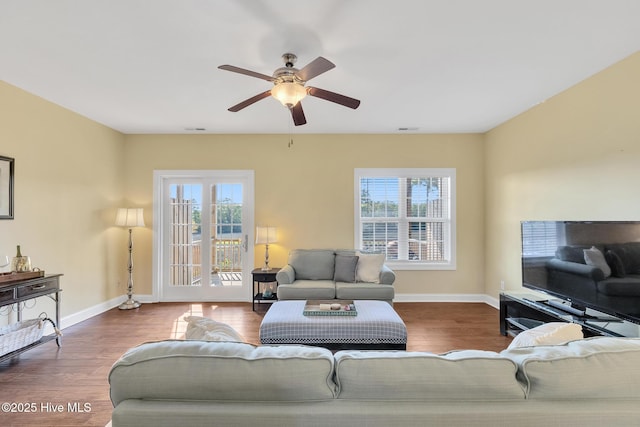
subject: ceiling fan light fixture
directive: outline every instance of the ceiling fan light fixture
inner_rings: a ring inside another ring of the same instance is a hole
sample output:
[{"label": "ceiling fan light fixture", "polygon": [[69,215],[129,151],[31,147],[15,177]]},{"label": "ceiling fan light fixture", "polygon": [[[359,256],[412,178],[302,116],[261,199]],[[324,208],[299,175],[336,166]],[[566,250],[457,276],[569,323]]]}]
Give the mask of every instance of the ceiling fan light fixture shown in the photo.
[{"label": "ceiling fan light fixture", "polygon": [[307,91],[305,87],[299,83],[287,82],[282,82],[275,85],[271,90],[271,95],[283,104],[286,108],[292,108],[307,95]]}]

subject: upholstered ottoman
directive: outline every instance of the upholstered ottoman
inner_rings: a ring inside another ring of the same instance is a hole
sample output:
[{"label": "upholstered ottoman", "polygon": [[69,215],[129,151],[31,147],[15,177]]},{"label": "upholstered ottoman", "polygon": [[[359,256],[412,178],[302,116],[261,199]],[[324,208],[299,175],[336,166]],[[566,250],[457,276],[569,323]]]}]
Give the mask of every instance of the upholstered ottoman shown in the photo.
[{"label": "upholstered ottoman", "polygon": [[384,301],[370,300],[354,300],[358,316],[305,316],[303,313],[306,301],[302,300],[291,301],[279,301],[273,304],[265,315],[260,327],[260,344],[302,344],[320,346],[333,350],[350,349],[365,349],[406,350],[407,334],[405,324],[390,304]]}]

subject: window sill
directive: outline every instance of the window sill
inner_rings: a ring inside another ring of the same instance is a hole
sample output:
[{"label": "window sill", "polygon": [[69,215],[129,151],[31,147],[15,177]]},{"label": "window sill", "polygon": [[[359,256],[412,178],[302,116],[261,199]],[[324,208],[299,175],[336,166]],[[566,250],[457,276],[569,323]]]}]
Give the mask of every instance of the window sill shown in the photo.
[{"label": "window sill", "polygon": [[452,262],[430,263],[419,262],[403,261],[396,261],[388,260],[384,262],[388,267],[395,271],[401,271],[406,270],[411,271],[430,270],[434,271],[439,270],[443,270],[447,271],[452,270],[456,270],[456,265]]}]

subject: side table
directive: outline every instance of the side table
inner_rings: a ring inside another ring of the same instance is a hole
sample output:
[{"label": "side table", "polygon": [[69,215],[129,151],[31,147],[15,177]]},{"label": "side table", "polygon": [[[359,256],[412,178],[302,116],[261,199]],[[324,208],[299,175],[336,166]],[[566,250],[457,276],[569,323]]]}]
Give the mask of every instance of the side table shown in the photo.
[{"label": "side table", "polygon": [[[252,269],[253,283],[253,293],[252,310],[255,311],[255,304],[257,300],[259,304],[263,302],[270,303],[277,301],[277,288],[278,284],[276,279],[276,275],[281,268],[272,268],[268,271],[264,271],[260,268]],[[265,298],[263,294],[260,290],[260,283],[275,283],[275,290],[270,298]]]}]

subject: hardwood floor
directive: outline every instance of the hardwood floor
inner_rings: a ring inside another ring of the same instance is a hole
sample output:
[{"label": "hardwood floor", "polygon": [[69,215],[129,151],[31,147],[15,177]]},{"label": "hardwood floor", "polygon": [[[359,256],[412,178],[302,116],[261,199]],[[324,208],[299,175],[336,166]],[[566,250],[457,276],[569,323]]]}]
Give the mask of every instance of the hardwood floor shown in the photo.
[{"label": "hardwood floor", "polygon": [[[143,305],[140,309],[125,311],[114,309],[63,330],[62,348],[58,349],[53,341],[24,353],[17,358],[0,363],[0,403],[9,402],[22,413],[0,412],[0,426],[104,426],[110,419],[112,407],[110,403],[107,376],[112,365],[127,349],[143,342],[173,338],[183,338],[186,324],[182,319],[188,315],[205,316],[230,324],[251,343],[259,344],[258,327],[269,305],[263,304],[253,313],[250,303],[161,303]],[[394,307],[406,324],[408,333],[408,350],[439,353],[459,349],[473,349],[499,351],[507,347],[511,339],[499,334],[499,311],[483,303],[396,303]]]}]

